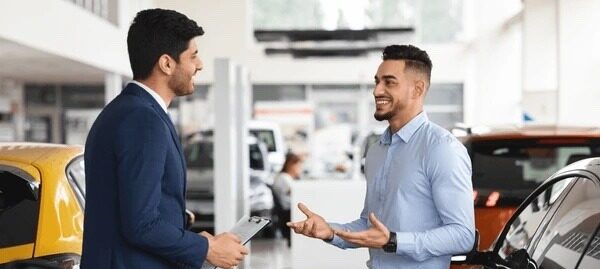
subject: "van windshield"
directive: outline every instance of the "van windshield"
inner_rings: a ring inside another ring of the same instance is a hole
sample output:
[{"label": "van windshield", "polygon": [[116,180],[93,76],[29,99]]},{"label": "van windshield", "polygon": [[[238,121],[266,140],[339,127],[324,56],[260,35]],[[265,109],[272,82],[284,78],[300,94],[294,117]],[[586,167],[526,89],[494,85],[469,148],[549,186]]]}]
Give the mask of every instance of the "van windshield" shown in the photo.
[{"label": "van windshield", "polygon": [[254,130],[249,130],[249,132],[263,142],[267,146],[267,150],[270,152],[276,152],[277,150],[274,135],[272,130],[262,129],[252,129]]}]

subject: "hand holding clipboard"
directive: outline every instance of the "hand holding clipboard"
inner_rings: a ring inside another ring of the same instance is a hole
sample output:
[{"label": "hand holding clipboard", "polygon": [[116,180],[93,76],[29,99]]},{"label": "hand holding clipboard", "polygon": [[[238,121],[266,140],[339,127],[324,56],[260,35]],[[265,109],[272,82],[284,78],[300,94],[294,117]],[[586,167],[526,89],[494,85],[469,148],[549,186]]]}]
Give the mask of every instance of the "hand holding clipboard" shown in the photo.
[{"label": "hand holding clipboard", "polygon": [[[249,217],[244,215],[237,223],[229,232],[239,238],[241,244],[244,245],[252,239],[256,234],[267,226],[272,220],[255,216]],[[213,269],[217,267],[206,260],[201,269]]]}]

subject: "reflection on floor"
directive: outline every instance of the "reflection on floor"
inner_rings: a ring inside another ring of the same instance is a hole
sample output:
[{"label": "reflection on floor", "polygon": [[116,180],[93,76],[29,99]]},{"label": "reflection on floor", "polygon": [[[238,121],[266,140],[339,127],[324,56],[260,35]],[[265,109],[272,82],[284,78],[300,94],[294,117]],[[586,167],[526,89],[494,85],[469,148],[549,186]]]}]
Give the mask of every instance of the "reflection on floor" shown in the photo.
[{"label": "reflection on floor", "polygon": [[276,239],[253,239],[251,245],[251,250],[250,269],[291,269],[291,252],[287,245],[286,239],[278,238]]}]

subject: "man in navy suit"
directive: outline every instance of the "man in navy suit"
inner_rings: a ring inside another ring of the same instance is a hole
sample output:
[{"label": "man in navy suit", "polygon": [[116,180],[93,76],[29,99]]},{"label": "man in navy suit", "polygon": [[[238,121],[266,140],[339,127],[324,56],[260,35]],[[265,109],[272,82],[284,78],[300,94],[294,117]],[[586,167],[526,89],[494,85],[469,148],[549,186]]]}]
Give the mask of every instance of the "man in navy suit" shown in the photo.
[{"label": "man in navy suit", "polygon": [[186,166],[177,133],[167,113],[167,108],[174,97],[192,94],[194,75],[203,67],[197,51],[196,38],[204,33],[201,27],[184,15],[171,10],[153,9],[139,12],[130,26],[127,39],[129,56],[134,80],[127,85],[120,95],[107,105],[96,120],[89,133],[85,148],[86,180],[86,201],[81,269],[128,269],[201,268],[205,260],[221,268],[231,268],[237,265],[248,252],[236,236],[226,233],[215,236],[205,233],[201,235],[185,230],[185,202]]}]

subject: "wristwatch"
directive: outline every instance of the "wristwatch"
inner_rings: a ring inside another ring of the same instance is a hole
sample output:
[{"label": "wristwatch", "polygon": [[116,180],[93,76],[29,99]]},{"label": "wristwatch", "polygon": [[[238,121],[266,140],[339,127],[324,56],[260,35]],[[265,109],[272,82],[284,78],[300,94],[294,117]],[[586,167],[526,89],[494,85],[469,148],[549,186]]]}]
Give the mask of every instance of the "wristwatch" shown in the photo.
[{"label": "wristwatch", "polygon": [[390,234],[388,242],[383,246],[383,250],[386,252],[393,253],[395,253],[397,248],[397,244],[396,233],[394,232],[390,232]]}]

